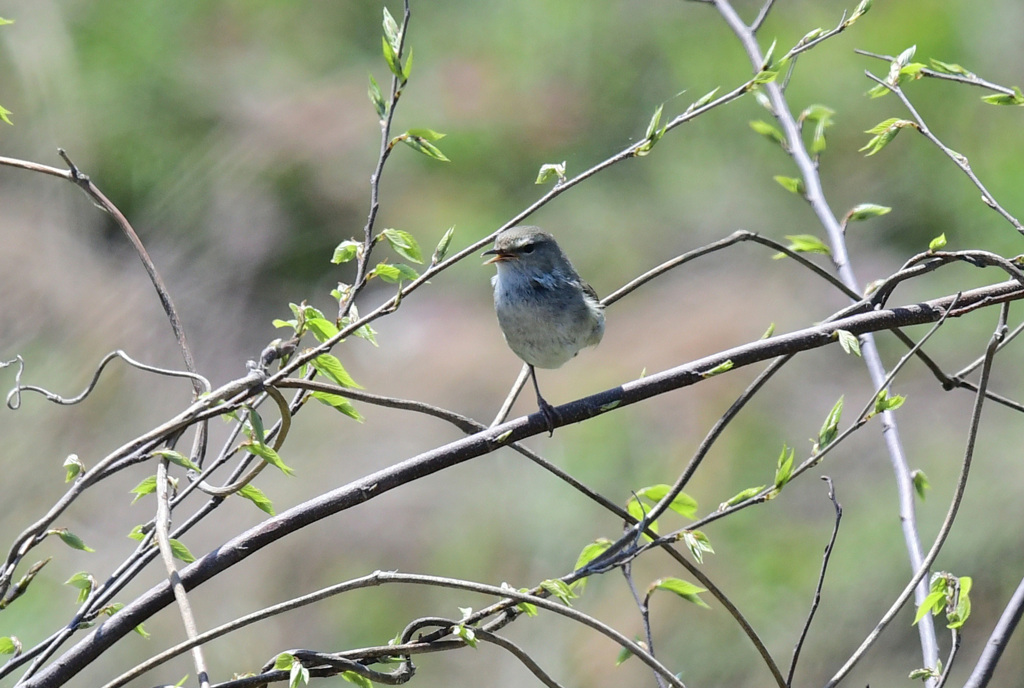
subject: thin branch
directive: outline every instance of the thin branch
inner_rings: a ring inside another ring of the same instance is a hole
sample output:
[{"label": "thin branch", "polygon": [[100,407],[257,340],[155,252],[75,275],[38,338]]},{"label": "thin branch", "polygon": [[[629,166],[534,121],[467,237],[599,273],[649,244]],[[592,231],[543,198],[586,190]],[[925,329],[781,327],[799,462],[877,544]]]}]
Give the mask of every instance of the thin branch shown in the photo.
[{"label": "thin branch", "polygon": [[1006,308],[1004,304],[997,328],[988,343],[986,359],[982,367],[979,384],[980,390],[975,398],[961,470],[948,511],[931,548],[905,588],[858,648],[847,661],[825,685],[825,688],[833,688],[851,671],[853,667],[879,638],[882,632],[894,618],[914,593],[920,582],[924,580],[932,564],[937,557],[951,529],[964,494],[972,462],[985,396],[982,392],[986,389],[990,378],[992,362],[998,346],[1006,331]]},{"label": "thin branch", "polygon": [[162,368],[141,363],[133,359],[124,351],[119,349],[109,353],[97,364],[90,381],[82,392],[72,397],[64,397],[43,388],[33,385],[22,385],[19,380],[24,368],[24,364],[20,357],[16,358],[21,364],[15,385],[7,395],[7,406],[12,410],[19,410],[21,403],[21,393],[25,391],[34,392],[42,395],[49,401],[62,405],[74,405],[80,403],[89,396],[97,384],[107,364],[116,358],[123,360],[131,366],[143,371],[171,377],[181,377],[190,379],[194,385],[199,385],[201,393],[209,392],[211,387],[209,381],[204,377],[193,372]]},{"label": "thin branch", "polygon": [[890,83],[866,71],[866,77],[887,88],[897,96],[911,115],[917,125],[916,129],[928,140],[946,155],[969,179],[981,192],[983,203],[994,210],[1015,228],[1019,233],[1024,234],[1024,224],[1001,206],[973,171],[967,157],[953,150],[944,144],[938,137],[934,135],[924,121],[922,117],[899,86]]},{"label": "thin branch", "polygon": [[[272,606],[205,632],[194,639],[180,644],[143,663],[102,687],[118,688],[145,672],[200,643],[205,643],[251,623],[351,590],[387,584],[407,584],[433,586],[475,592],[500,598],[509,598],[516,603],[524,602],[565,617],[594,629],[630,651],[677,688],[686,688],[678,679],[643,648],[611,627],[586,614],[557,602],[511,589],[451,578],[394,572],[377,571],[371,574],[338,584],[292,600]],[[409,648],[389,646],[373,656],[393,656],[408,653]],[[338,658],[359,658],[361,650],[353,650],[335,654]]]},{"label": "thin branch", "polygon": [[[170,519],[170,507],[167,486],[168,481],[167,468],[169,460],[165,457],[157,463],[157,487],[156,541],[178,608],[188,639],[194,639],[199,635],[190,602],[175,565],[168,531]],[[210,684],[208,670],[201,646],[197,645],[192,648],[193,660],[201,688],[209,688]]]},{"label": "thin branch", "polygon": [[760,29],[774,5],[775,0],[765,0],[764,4],[762,5],[756,18],[749,26],[750,31],[755,33]]},{"label": "thin branch", "polygon": [[[1015,95],[1015,91],[1011,88],[999,85],[979,77],[975,74],[969,72],[965,75],[942,72],[929,68],[923,68],[917,73],[921,76],[946,80],[983,88],[998,93],[1010,96]],[[897,58],[889,55],[875,53],[860,49],[854,49],[855,53],[892,63]]]},{"label": "thin branch", "polygon": [[[474,633],[480,639],[503,648],[515,657],[542,683],[549,688],[564,688],[542,669],[531,656],[507,638],[485,630],[477,628]],[[658,673],[654,674],[658,679],[660,684],[662,680]]]},{"label": "thin branch", "polygon": [[836,541],[843,512],[842,507],[836,499],[834,488],[831,478],[823,475],[822,479],[828,484],[828,496],[833,505],[835,512],[835,518],[831,536],[825,548],[822,563],[817,582],[811,606],[797,642],[794,648],[791,662],[786,680],[786,686],[792,686],[795,671],[801,650],[816,612],[820,603],[824,581],[833,548]]},{"label": "thin branch", "polygon": [[[62,148],[57,151],[69,168],[69,180],[85,192],[94,203],[111,217],[134,248],[153,284],[179,346],[182,357],[189,372],[193,373],[197,372],[193,356],[181,321],[167,287],[135,230],[121,212],[96,186],[87,175],[81,173]],[[193,379],[193,387],[196,396],[202,394],[203,390],[198,380]]]},{"label": "thin branch", "polygon": [[969,678],[962,688],[986,688],[1005,649],[1024,613],[1024,579],[1022,579],[993,629]]},{"label": "thin branch", "polygon": [[952,638],[949,654],[936,688],[943,688],[948,678],[956,656],[961,646],[962,637],[956,628],[951,630]]}]

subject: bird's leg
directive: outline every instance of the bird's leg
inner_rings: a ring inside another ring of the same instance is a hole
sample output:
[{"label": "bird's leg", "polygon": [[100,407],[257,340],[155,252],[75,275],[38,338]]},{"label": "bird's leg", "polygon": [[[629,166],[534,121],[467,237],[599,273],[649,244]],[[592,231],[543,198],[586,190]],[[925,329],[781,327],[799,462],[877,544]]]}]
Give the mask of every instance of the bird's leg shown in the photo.
[{"label": "bird's leg", "polygon": [[529,369],[535,390],[539,409],[545,420],[549,431],[549,436],[553,436],[555,424],[559,417],[555,410],[541,395],[535,372],[534,366],[530,365]]}]

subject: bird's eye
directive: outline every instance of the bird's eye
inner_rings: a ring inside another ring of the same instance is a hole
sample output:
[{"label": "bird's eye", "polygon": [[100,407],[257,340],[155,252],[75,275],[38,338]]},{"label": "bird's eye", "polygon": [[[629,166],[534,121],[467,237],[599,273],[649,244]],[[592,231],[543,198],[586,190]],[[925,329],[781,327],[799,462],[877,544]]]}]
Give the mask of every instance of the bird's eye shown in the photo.
[{"label": "bird's eye", "polygon": [[527,244],[521,248],[521,254],[529,254],[533,253],[535,246],[534,244]]}]

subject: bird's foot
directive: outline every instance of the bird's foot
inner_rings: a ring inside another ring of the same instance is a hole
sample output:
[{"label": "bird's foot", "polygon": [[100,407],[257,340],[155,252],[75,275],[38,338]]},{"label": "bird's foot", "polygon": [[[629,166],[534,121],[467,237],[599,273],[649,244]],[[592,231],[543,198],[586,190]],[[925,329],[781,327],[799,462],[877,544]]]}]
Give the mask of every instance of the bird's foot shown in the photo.
[{"label": "bird's foot", "polygon": [[556,424],[560,419],[559,415],[553,406],[552,406],[542,398],[538,397],[538,401],[539,409],[545,420],[547,428],[549,432],[549,437],[553,436],[553,432]]}]

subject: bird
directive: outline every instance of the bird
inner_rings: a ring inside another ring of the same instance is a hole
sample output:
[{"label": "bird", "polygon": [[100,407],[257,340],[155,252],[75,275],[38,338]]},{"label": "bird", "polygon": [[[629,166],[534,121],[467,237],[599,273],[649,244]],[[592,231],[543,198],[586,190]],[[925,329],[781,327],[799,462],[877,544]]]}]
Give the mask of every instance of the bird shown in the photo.
[{"label": "bird", "polygon": [[510,349],[527,364],[536,394],[538,406],[551,436],[558,416],[554,409],[543,397],[539,389],[535,368],[552,369],[559,368],[585,347],[596,346],[602,339],[605,329],[604,309],[594,289],[581,278],[552,235],[535,226],[516,226],[498,233],[493,248],[481,254],[490,257],[484,264],[494,264],[497,272],[492,279],[496,315],[505,340]]}]

